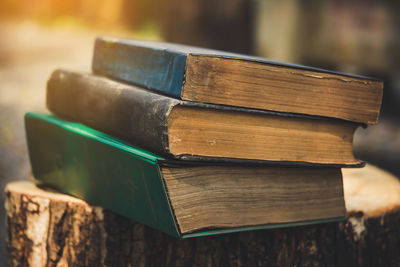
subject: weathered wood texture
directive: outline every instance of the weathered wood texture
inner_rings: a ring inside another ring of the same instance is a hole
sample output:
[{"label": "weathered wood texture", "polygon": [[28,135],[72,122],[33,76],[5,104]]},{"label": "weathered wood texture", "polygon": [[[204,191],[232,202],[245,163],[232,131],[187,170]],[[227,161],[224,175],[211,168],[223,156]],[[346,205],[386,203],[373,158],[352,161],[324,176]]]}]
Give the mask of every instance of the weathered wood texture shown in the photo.
[{"label": "weathered wood texture", "polygon": [[[400,212],[397,205],[393,205],[387,210],[378,207],[384,214],[378,214],[376,208],[374,217],[369,217],[361,211],[352,210],[347,221],[342,222],[272,230],[264,230],[182,240],[173,238],[98,207],[91,206],[81,200],[47,190],[38,189],[32,182],[9,184],[6,190],[8,234],[7,249],[9,266],[399,266],[400,260]],[[346,190],[359,200],[365,190],[365,186],[359,190]],[[357,174],[350,183],[345,181],[345,187],[357,186]],[[396,179],[390,187],[398,194],[399,184]],[[348,194],[346,202],[353,202],[352,196]],[[370,209],[366,214],[373,213]],[[353,207],[357,206],[356,200]]]}]

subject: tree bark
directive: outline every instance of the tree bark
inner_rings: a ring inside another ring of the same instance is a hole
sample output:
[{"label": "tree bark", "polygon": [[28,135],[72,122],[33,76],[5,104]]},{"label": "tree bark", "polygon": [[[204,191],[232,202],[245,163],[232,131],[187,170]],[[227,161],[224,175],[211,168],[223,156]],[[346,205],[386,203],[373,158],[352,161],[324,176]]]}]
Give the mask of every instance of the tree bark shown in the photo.
[{"label": "tree bark", "polygon": [[[400,213],[399,209],[400,183],[395,177],[387,180],[374,173],[378,179],[367,180],[360,170],[344,171],[344,181],[347,205],[349,212],[348,221],[272,230],[263,230],[179,240],[101,208],[92,206],[81,200],[46,189],[39,188],[31,182],[19,182],[9,184],[6,189],[7,231],[7,238],[8,266],[397,266],[400,262]],[[392,200],[385,200],[386,206],[372,205],[380,194],[378,188],[383,182],[391,189],[380,191],[392,195]],[[370,206],[365,212],[359,208],[359,204]],[[378,196],[368,192],[373,187],[378,191]],[[368,181],[369,187],[362,183]]]}]

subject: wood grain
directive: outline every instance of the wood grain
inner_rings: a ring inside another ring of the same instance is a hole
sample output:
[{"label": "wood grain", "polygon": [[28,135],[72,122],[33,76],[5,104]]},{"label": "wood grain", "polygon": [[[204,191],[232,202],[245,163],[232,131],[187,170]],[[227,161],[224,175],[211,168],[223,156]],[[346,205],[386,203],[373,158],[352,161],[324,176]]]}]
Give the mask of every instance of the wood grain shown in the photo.
[{"label": "wood grain", "polygon": [[293,68],[265,64],[232,58],[214,57],[198,55],[188,55],[185,82],[183,89],[182,98],[186,100],[246,107],[267,110],[323,116],[370,124],[377,123],[382,99],[383,83],[378,81],[348,77],[341,75],[309,71]]},{"label": "wood grain", "polygon": [[[147,266],[151,267],[168,266],[231,266],[235,267],[252,266],[397,266],[400,261],[398,250],[400,246],[400,202],[388,204],[392,209],[382,208],[371,217],[367,206],[353,205],[349,202],[372,203],[376,200],[387,199],[388,193],[398,197],[399,191],[371,190],[384,184],[389,188],[394,184],[397,189],[399,180],[385,178],[375,173],[368,167],[356,170],[360,183],[346,183],[347,176],[344,172],[344,188],[346,196],[346,206],[353,207],[348,214],[348,221],[268,230],[261,230],[179,240],[107,210],[58,193],[47,194],[48,190],[35,189],[33,184],[25,186],[25,182],[19,182],[8,185],[6,190],[7,242],[7,254],[8,266]],[[365,194],[359,194],[358,188],[362,183],[364,187],[372,188]],[[42,218],[42,223],[36,223],[38,218]],[[370,201],[361,201],[366,197]]]},{"label": "wood grain", "polygon": [[332,218],[344,217],[346,213],[344,204],[342,180],[340,169],[330,168],[293,168],[267,167],[251,167],[204,166],[188,168],[162,168],[163,177],[168,191],[171,203],[182,234],[208,228],[220,228],[294,222]]},{"label": "wood grain", "polygon": [[183,106],[175,106],[168,119],[168,134],[170,151],[175,155],[187,154],[214,157],[225,157],[229,158],[300,162],[327,164],[356,164],[360,162],[354,158],[352,145],[353,141],[353,133],[358,125],[341,121],[325,120],[316,120],[305,118],[298,118],[268,115],[253,114],[241,112],[214,110]]},{"label": "wood grain", "polygon": [[343,181],[345,190],[346,206],[348,212],[358,212],[361,210],[365,215],[370,217],[377,216],[390,212],[394,210],[400,209],[400,182],[399,178],[390,173],[368,163],[364,168],[345,168],[342,170],[343,174]]}]

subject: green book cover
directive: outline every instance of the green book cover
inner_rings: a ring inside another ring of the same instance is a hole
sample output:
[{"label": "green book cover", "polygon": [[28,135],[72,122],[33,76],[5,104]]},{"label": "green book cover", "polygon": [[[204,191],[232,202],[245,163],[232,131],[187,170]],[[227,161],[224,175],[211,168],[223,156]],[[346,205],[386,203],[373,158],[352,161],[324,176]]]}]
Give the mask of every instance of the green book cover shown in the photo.
[{"label": "green book cover", "polygon": [[161,166],[177,164],[177,162],[169,162],[162,157],[133,146],[129,145],[124,142],[78,123],[66,121],[53,116],[33,113],[26,113],[25,120],[28,146],[33,175],[36,179],[61,191],[85,200],[92,204],[103,207],[176,237],[183,238],[249,230],[281,227],[333,221],[344,218],[344,202],[339,216],[315,220],[297,221],[286,223],[255,225],[248,225],[240,227],[205,229],[189,233],[181,232],[171,204],[165,184],[162,178]]}]

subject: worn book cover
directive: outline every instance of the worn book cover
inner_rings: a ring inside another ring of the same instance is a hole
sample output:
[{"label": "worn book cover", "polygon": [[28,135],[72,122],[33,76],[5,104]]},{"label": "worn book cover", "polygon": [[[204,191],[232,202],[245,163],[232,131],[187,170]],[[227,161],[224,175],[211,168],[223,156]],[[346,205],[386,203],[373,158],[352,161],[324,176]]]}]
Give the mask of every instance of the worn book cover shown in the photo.
[{"label": "worn book cover", "polygon": [[58,70],[52,74],[47,87],[47,105],[50,111],[59,116],[78,121],[96,129],[163,156],[184,160],[195,160],[229,162],[249,161],[262,163],[271,162],[282,164],[292,164],[350,166],[357,166],[362,163],[353,156],[353,134],[359,124],[341,120],[307,116],[209,104],[180,100],[145,90],[136,86],[120,83],[95,75]]}]

